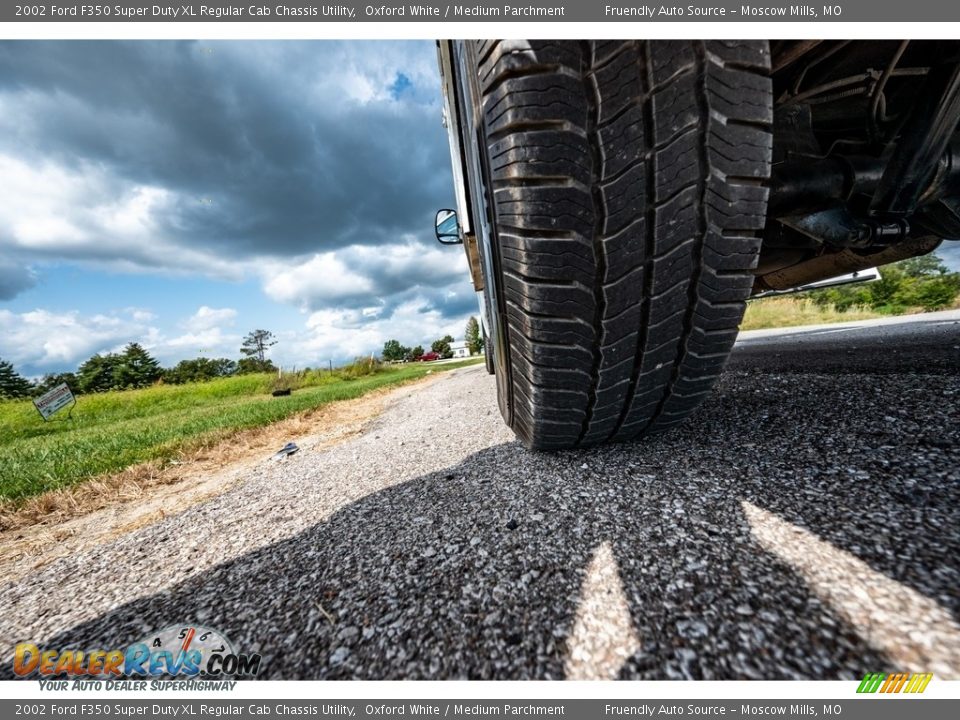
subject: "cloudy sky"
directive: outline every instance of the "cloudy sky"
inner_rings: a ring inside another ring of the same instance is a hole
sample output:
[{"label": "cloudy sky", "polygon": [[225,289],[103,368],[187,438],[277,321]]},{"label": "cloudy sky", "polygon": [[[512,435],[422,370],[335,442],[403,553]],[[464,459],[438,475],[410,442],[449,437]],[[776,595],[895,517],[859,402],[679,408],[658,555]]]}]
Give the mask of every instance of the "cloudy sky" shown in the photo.
[{"label": "cloudy sky", "polygon": [[[434,210],[454,204],[433,42],[4,42],[0,48],[0,356],[28,376],[71,369],[91,355],[139,341],[166,365],[191,357],[236,357],[244,333],[266,327],[279,337],[273,358],[285,366],[323,365],[377,350],[392,336],[407,344],[426,343],[448,332],[460,339],[467,316],[477,312],[461,248],[438,246],[431,233]],[[960,242],[940,253],[960,269]]]},{"label": "cloudy sky", "polygon": [[192,356],[236,357],[243,334],[264,327],[279,336],[273,359],[285,365],[320,365],[376,350],[391,336],[411,345],[448,333],[461,338],[466,318],[477,311],[461,248],[438,246],[432,235],[433,211],[454,204],[434,48],[432,42],[69,42],[0,42],[0,356],[28,375],[71,369],[90,355],[138,340],[167,365]]}]

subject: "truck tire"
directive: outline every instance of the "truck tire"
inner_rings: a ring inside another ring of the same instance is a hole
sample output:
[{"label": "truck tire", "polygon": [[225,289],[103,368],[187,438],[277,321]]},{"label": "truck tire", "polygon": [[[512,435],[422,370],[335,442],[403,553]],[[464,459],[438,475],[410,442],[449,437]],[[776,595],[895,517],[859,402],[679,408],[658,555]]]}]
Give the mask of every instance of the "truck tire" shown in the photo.
[{"label": "truck tire", "polygon": [[493,359],[493,350],[486,332],[484,329],[483,334],[485,367],[488,374],[493,375],[495,374],[495,367]]},{"label": "truck tire", "polygon": [[734,342],[751,287],[765,221],[772,150],[772,94],[766,41],[490,41],[477,41],[473,61],[481,104],[478,123],[499,308],[507,355],[497,366],[508,369],[509,402],[500,404],[508,422],[525,445],[535,449],[562,449],[630,439],[675,427],[703,400],[717,380]]}]

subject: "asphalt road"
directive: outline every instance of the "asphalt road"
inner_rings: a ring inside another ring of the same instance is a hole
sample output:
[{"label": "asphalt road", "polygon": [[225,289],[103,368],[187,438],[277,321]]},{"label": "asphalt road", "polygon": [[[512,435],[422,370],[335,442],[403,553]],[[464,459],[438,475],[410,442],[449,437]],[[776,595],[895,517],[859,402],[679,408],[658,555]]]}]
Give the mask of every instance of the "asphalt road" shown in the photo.
[{"label": "asphalt road", "polygon": [[403,390],[363,435],[329,449],[305,450],[283,462],[265,461],[245,482],[219,497],[103,546],[52,564],[0,589],[0,649],[6,658],[16,641],[32,640],[45,647],[117,647],[170,624],[197,623],[223,630],[240,650],[263,654],[262,676],[280,678],[860,678],[868,671],[932,671],[940,677],[960,679],[960,316],[941,314],[898,325],[743,337],[718,388],[694,418],[668,434],[633,444],[554,454],[529,453],[516,443],[497,415],[493,380],[481,367],[455,371],[424,387]]}]

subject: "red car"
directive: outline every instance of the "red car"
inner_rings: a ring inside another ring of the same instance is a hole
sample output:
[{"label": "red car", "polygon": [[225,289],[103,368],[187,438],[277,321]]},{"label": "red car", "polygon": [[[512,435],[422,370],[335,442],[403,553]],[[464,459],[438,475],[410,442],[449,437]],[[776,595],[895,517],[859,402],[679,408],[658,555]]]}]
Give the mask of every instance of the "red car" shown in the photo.
[{"label": "red car", "polygon": [[431,351],[423,354],[420,358],[421,362],[433,361],[439,359],[439,354],[435,352]]}]

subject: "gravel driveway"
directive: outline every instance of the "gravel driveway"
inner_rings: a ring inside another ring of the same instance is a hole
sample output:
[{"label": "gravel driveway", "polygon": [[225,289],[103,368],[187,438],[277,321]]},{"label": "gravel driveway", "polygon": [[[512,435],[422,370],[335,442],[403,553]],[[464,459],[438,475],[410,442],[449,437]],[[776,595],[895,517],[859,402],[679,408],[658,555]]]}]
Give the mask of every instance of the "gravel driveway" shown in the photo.
[{"label": "gravel driveway", "polygon": [[[957,324],[892,335],[878,350],[861,330],[822,336],[816,345],[787,338],[739,347],[718,388],[695,417],[678,430],[641,443],[554,454],[530,453],[517,444],[497,414],[494,381],[480,367],[454,371],[425,386],[401,389],[361,435],[329,449],[306,449],[282,462],[265,461],[227,493],[98,548],[52,564],[0,589],[0,645],[8,658],[16,641],[31,640],[45,647],[117,647],[167,625],[194,622],[223,630],[241,651],[263,654],[262,676],[280,678],[861,678],[866,671],[934,671],[939,677],[960,678],[960,417],[960,336]],[[911,360],[891,371],[889,354],[899,349]],[[816,360],[846,356],[843,366]]]}]

